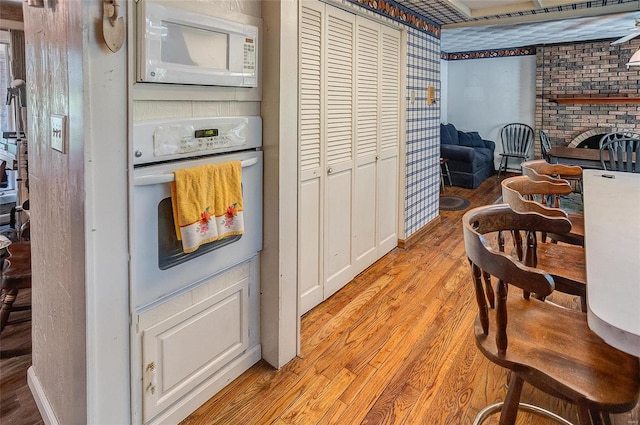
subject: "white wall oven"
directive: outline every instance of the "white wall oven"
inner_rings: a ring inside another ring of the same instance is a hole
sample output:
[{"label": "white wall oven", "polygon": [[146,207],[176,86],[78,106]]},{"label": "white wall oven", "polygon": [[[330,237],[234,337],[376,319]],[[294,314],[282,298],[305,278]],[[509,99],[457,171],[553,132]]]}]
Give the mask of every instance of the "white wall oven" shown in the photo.
[{"label": "white wall oven", "polygon": [[[143,122],[134,125],[134,136],[133,251],[132,266],[134,270],[134,281],[132,296],[137,307],[142,307],[190,286],[206,278],[256,255],[262,245],[262,152],[258,149],[261,145],[261,117],[230,117],[226,118],[204,118],[185,120]],[[242,162],[242,189],[245,229],[243,234],[208,243],[189,254],[183,252],[181,242],[176,238],[171,201],[170,183],[173,179],[173,172],[179,169],[238,160]]]},{"label": "white wall oven", "polygon": [[[180,120],[153,121],[136,123],[133,130],[134,162],[132,205],[131,274],[133,423],[151,425],[155,424],[178,423],[233,379],[238,376],[261,358],[259,314],[259,252],[262,247],[262,178],[261,117],[215,117]],[[244,222],[243,234],[208,242],[187,255],[176,237],[171,200],[171,184],[175,170],[239,160],[242,165],[241,182]]]}]

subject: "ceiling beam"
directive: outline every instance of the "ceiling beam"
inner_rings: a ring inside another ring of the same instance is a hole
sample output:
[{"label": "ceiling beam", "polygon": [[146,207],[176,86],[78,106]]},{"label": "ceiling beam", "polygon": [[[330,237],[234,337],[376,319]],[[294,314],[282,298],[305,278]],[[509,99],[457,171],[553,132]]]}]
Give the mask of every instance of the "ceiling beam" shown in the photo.
[{"label": "ceiling beam", "polygon": [[[636,2],[629,3],[617,4],[599,7],[586,8],[559,12],[543,13],[532,14],[523,16],[518,16],[507,18],[499,18],[484,19],[473,21],[442,25],[441,29],[494,25],[521,23],[529,23],[567,19],[579,17],[599,16],[604,15],[618,13],[635,12],[639,11]],[[543,0],[545,7],[548,7],[548,0]]]},{"label": "ceiling beam", "polygon": [[464,4],[459,0],[447,0],[451,5],[453,7],[467,17],[470,18],[472,17],[472,13],[471,9]]},{"label": "ceiling beam", "polygon": [[532,0],[520,3],[512,3],[496,6],[484,7],[472,9],[472,18],[480,18],[488,16],[493,16],[519,12],[524,11],[530,11],[538,8],[537,7]]},{"label": "ceiling beam", "polygon": [[576,3],[576,1],[574,0],[541,0],[539,1],[543,4],[541,8],[549,8],[568,5]]},{"label": "ceiling beam", "polygon": [[[530,11],[569,5],[575,3],[575,0],[525,0],[517,3],[511,2],[505,2],[504,4],[482,7],[482,1],[466,0],[447,0],[456,9],[467,17],[473,19],[502,15],[521,12],[528,12]],[[629,3],[625,3],[633,10],[636,6],[630,6]],[[608,6],[593,8],[600,10]],[[474,6],[478,3],[478,7]],[[598,14],[602,14],[600,11]]]}]

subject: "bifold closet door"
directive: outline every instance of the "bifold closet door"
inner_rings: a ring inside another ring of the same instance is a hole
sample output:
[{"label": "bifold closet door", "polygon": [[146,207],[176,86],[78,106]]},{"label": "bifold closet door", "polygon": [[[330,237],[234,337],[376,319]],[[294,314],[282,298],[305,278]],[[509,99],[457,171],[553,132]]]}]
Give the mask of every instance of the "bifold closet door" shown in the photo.
[{"label": "bifold closet door", "polygon": [[381,28],[378,23],[364,19],[358,19],[356,23],[356,55],[355,126],[355,176],[353,227],[352,239],[353,243],[354,269],[356,275],[377,260],[377,234],[376,230],[377,214],[377,194],[378,156],[380,97],[379,77],[380,49],[379,41]]},{"label": "bifold closet door", "polygon": [[[396,245],[397,207],[397,164],[399,104],[399,46],[400,32],[334,7],[318,2],[303,2],[301,8],[300,43],[300,143],[299,267],[301,314],[307,311],[334,293]],[[389,51],[390,44],[384,40],[387,33],[396,35],[395,52]],[[395,84],[395,94],[389,89]],[[381,218],[389,222],[380,223]],[[388,65],[383,62],[392,59]]]},{"label": "bifold closet door", "polygon": [[352,245],[354,201],[354,88],[355,79],[354,67],[355,15],[336,8],[326,7],[326,41],[324,91],[325,138],[324,138],[326,166],[324,222],[323,229],[325,240],[325,271],[324,294],[325,299],[341,288],[355,276],[353,265]]},{"label": "bifold closet door", "polygon": [[324,4],[316,1],[304,1],[302,5],[300,22],[299,125],[299,204],[298,229],[299,265],[298,270],[300,305],[301,314],[309,310],[324,300],[323,268],[324,256],[322,230],[322,216],[324,209],[323,199],[325,174],[324,148],[321,142],[324,136],[322,102],[322,61],[324,42],[322,38],[324,17]]},{"label": "bifold closet door", "polygon": [[385,26],[381,26],[380,50],[381,54],[380,69],[380,100],[378,160],[377,191],[377,237],[378,259],[397,246],[397,234],[399,203],[398,195],[399,173],[399,150],[401,109],[400,94],[401,40],[399,31]]}]

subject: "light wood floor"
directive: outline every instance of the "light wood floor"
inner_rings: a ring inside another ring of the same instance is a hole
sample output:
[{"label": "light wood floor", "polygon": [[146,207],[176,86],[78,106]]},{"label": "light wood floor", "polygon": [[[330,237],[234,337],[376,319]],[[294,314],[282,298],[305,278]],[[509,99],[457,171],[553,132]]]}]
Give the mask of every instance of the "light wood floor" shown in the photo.
[{"label": "light wood floor", "polygon": [[[183,425],[216,424],[232,425],[269,424],[401,424],[447,425],[470,424],[479,409],[505,397],[506,373],[485,359],[474,346],[471,328],[475,310],[467,262],[464,256],[460,220],[464,211],[443,212],[440,225],[408,250],[394,250],[332,297],[302,318],[301,355],[278,371],[261,361],[229,385],[184,421]],[[0,424],[5,425],[36,425],[43,424],[26,383],[26,370],[30,364],[30,322],[5,328],[0,339]],[[466,196],[474,206],[492,203],[499,195],[499,185],[494,177],[475,190],[446,187],[447,194]],[[523,400],[552,410],[575,422],[575,409],[525,386]],[[639,425],[640,407],[636,407],[631,413],[614,416],[614,425]],[[534,425],[552,423],[522,412],[517,423]],[[574,299],[557,297],[556,301],[575,305]],[[487,423],[497,424],[496,417]]]},{"label": "light wood floor", "polygon": [[[181,425],[227,424],[304,424],[404,424],[445,425],[470,424],[480,409],[505,397],[506,372],[486,360],[475,346],[471,328],[476,309],[467,260],[464,253],[461,220],[464,211],[442,211],[440,225],[408,250],[395,249],[329,299],[302,317],[301,355],[277,371],[265,363],[258,363],[183,421]],[[466,196],[474,206],[494,203],[499,195],[499,186],[495,177],[488,180],[475,190],[446,187],[447,194]],[[576,410],[571,406],[526,386],[522,401],[548,408],[573,422],[577,422]],[[640,407],[636,407],[633,412],[613,417],[615,425],[638,425]],[[553,422],[522,412],[517,424],[545,424]],[[576,299],[556,295],[555,301],[576,306]],[[498,423],[496,416],[486,423]]]}]

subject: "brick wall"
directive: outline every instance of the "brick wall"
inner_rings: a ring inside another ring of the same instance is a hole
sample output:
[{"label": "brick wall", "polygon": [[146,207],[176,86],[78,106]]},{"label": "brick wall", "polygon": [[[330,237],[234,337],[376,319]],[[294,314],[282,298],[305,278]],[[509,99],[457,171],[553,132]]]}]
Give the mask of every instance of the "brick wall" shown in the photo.
[{"label": "brick wall", "polygon": [[[556,97],[595,96],[640,96],[640,67],[632,67],[628,70],[625,64],[634,52],[640,49],[640,37],[631,41],[613,46],[607,41],[602,41],[544,46],[537,48],[536,97],[536,129],[543,129],[549,136],[553,146],[567,146],[573,138],[595,127],[640,128],[640,104],[557,104],[549,100]],[[536,157],[540,157],[540,145],[536,136],[535,151]]]}]

